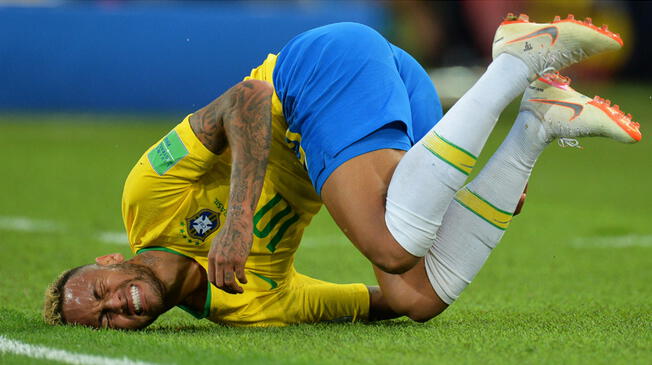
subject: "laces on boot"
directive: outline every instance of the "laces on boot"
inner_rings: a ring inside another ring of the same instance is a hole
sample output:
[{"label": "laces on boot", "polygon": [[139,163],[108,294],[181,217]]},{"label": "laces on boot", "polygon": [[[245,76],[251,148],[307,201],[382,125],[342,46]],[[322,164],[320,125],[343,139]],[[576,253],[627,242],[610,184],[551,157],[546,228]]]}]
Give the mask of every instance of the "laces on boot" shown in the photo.
[{"label": "laces on boot", "polygon": [[580,145],[579,141],[577,139],[561,137],[557,141],[558,145],[563,148],[569,147],[572,148],[584,149],[584,147]]}]

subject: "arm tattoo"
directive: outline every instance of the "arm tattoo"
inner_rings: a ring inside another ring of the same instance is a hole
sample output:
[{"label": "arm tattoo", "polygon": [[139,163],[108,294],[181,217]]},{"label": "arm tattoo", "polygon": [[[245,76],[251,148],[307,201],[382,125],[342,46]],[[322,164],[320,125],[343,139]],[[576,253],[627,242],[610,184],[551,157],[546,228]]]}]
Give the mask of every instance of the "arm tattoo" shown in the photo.
[{"label": "arm tattoo", "polygon": [[241,86],[233,95],[233,107],[227,117],[230,123],[224,123],[224,127],[232,154],[232,163],[229,211],[233,223],[240,221],[241,217],[251,222],[263,184],[271,142],[271,89],[267,85],[263,88],[244,82]]},{"label": "arm tattoo", "polygon": [[221,114],[225,108],[224,103],[226,94],[221,96],[210,104],[193,114],[190,119],[191,127],[198,138],[207,149],[217,154],[222,153],[226,147],[227,142]]},{"label": "arm tattoo", "polygon": [[232,165],[229,203],[227,219],[232,226],[230,240],[242,240],[242,235],[250,234],[252,219],[263,184],[271,142],[271,101],[272,89],[267,83],[255,80],[250,80],[239,83],[206,107],[194,114],[190,120],[192,128],[200,141],[211,151],[218,154],[224,152],[227,146],[231,148]]}]

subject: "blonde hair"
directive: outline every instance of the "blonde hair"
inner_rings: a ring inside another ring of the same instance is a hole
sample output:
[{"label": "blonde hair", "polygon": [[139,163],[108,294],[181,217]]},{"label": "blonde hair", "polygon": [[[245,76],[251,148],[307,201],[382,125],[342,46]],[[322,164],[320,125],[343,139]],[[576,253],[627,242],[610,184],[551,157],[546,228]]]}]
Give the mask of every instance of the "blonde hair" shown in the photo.
[{"label": "blonde hair", "polygon": [[92,266],[90,265],[83,265],[63,272],[49,285],[45,292],[43,311],[43,318],[46,324],[53,325],[61,325],[67,323],[62,313],[63,295],[64,287],[70,278],[82,269],[88,266]]}]

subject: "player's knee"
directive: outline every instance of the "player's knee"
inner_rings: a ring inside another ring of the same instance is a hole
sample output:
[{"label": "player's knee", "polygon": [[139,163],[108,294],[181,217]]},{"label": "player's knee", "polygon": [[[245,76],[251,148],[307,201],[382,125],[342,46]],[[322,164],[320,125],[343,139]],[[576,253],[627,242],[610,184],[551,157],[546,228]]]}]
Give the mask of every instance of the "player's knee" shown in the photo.
[{"label": "player's knee", "polygon": [[387,299],[390,306],[396,313],[406,316],[416,322],[425,322],[435,317],[444,311],[449,306],[439,299],[435,293],[428,290],[423,291],[416,288],[411,288],[411,290],[403,290],[387,295]]},{"label": "player's knee", "polygon": [[412,320],[419,323],[427,322],[441,313],[449,306],[439,300],[432,300],[432,298],[421,296],[417,296],[416,298],[403,300],[402,309],[403,314]]},{"label": "player's knee", "polygon": [[400,255],[380,254],[370,260],[383,271],[390,274],[401,274],[406,272],[416,265],[419,259],[419,258],[412,256],[408,254],[404,255]]},{"label": "player's knee", "polygon": [[446,307],[439,307],[433,304],[425,307],[416,308],[412,308],[406,312],[406,316],[412,320],[416,322],[423,323],[428,321],[435,317],[445,310]]},{"label": "player's knee", "polygon": [[394,240],[383,239],[376,242],[373,246],[375,249],[369,252],[366,255],[372,263],[385,272],[392,274],[401,274],[409,270],[417,264],[420,258],[412,255],[406,251]]},{"label": "player's knee", "polygon": [[374,229],[363,229],[352,233],[351,240],[360,251],[364,254],[367,259],[384,272],[392,274],[401,274],[407,271],[416,265],[420,258],[411,254],[402,247],[394,238],[388,230],[383,227],[374,227]]}]

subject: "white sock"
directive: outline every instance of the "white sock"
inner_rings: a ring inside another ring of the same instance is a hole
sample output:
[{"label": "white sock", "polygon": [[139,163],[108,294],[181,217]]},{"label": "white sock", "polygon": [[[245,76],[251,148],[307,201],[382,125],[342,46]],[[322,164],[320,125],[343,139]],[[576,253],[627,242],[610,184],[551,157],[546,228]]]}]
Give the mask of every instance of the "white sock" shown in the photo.
[{"label": "white sock", "polygon": [[449,305],[453,302],[473,279],[501,238],[510,221],[536,160],[547,144],[545,140],[545,133],[542,125],[532,113],[525,111],[520,113],[513,127],[503,143],[474,180],[456,194],[445,215],[434,245],[429,251],[425,259],[427,274],[434,289],[440,298]]},{"label": "white sock", "polygon": [[477,158],[503,109],[529,85],[528,79],[529,69],[520,59],[504,53],[495,59],[485,73],[476,83],[417,144],[410,149],[401,160],[394,173],[388,191],[385,220],[388,228],[398,243],[410,253],[419,257],[424,256],[432,245],[443,216],[455,193],[462,185],[473,168]]}]

